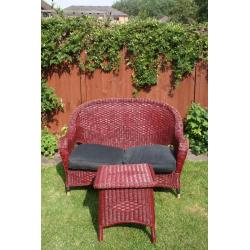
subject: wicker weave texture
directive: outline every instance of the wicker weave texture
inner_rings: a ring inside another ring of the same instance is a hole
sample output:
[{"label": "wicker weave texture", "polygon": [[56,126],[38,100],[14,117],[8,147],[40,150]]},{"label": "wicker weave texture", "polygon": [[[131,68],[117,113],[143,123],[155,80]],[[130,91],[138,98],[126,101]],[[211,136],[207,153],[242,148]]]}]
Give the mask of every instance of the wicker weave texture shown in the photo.
[{"label": "wicker weave texture", "polygon": [[[125,149],[131,146],[158,144],[166,145],[170,144],[174,146],[176,159],[176,173],[181,173],[188,149],[188,143],[183,134],[183,127],[181,118],[178,112],[170,105],[152,100],[123,98],[114,98],[110,99],[105,99],[88,102],[77,107],[71,116],[68,129],[66,136],[61,139],[59,143],[59,151],[62,158],[66,175],[66,187],[79,185],[80,186],[89,185],[91,182],[88,176],[88,171],[80,170],[77,172],[86,172],[86,174],[82,174],[82,183],[80,176],[73,178],[70,169],[68,171],[69,157],[76,142],[85,143],[93,143],[120,147]],[[87,179],[83,176],[87,175]]]},{"label": "wicker weave texture", "polygon": [[90,102],[80,105],[76,110],[72,116],[69,129],[69,137],[73,138],[71,134],[75,136],[74,140],[84,143],[92,143],[109,145],[124,148],[132,146],[152,144],[174,144],[174,137],[178,135],[182,130],[182,123],[176,125],[176,119],[179,118],[177,113],[171,106],[154,101],[138,99],[105,99]]},{"label": "wicker weave texture", "polygon": [[155,179],[157,187],[169,188],[173,188],[180,189],[180,173],[177,173],[173,172],[175,173],[163,174],[157,174],[155,175]]},{"label": "wicker weave texture", "polygon": [[[69,170],[67,171],[68,175],[68,183],[66,186],[70,187],[71,186],[84,186],[93,185],[97,172],[90,171],[74,170]],[[170,188],[180,188],[180,174],[175,172],[173,173],[159,174],[155,174],[155,186],[157,187]]]},{"label": "wicker weave texture", "polygon": [[99,229],[99,240],[103,240],[103,228],[117,224],[136,223],[145,225],[151,227],[152,237],[152,241],[155,242],[155,222],[154,199],[153,187],[155,183],[154,178],[153,169],[147,164],[126,164],[124,165],[104,165],[98,169],[94,185],[99,189],[99,213],[98,217]]},{"label": "wicker weave texture", "polygon": [[152,203],[153,199],[153,193],[152,189],[149,188],[145,189],[115,189],[101,190],[100,196],[104,195],[102,196],[102,209],[101,214],[102,214],[100,223],[102,227],[106,227],[117,224],[132,223],[142,224],[150,227],[154,226],[154,212]]},{"label": "wicker weave texture", "polygon": [[94,184],[94,188],[100,189],[123,188],[137,188],[154,187],[156,183],[154,180],[154,172],[152,168],[147,164],[119,164],[117,165],[104,165],[99,168],[97,174]]},{"label": "wicker weave texture", "polygon": [[92,171],[84,171],[72,170],[68,170],[68,186],[85,186],[92,185],[94,181],[95,175],[96,177],[96,172]]}]

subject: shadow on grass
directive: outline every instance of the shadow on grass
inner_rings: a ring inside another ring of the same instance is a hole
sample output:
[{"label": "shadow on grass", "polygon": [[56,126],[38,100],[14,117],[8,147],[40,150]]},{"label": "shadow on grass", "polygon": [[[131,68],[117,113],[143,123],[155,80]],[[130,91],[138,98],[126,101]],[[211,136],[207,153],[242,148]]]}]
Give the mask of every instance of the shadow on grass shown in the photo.
[{"label": "shadow on grass", "polygon": [[176,192],[175,189],[167,188],[168,189],[160,187],[156,187],[155,189],[154,187],[154,192],[159,192],[170,193],[174,195],[175,197],[177,194]]},{"label": "shadow on grass", "polygon": [[[56,165],[56,169],[58,174],[61,178],[65,186],[66,178],[62,162],[61,162]],[[81,187],[70,187],[70,190],[82,190],[85,188],[83,187],[79,186]]]},{"label": "shadow on grass", "polygon": [[66,179],[64,170],[62,162],[61,162],[56,165],[56,169],[58,174],[62,179],[62,180],[64,183],[65,184]]},{"label": "shadow on grass", "polygon": [[[98,232],[98,192],[95,190],[94,190],[92,186],[88,187],[83,187],[79,186],[81,187],[70,187],[71,191],[76,190],[86,190],[86,194],[83,201],[83,205],[84,207],[88,207],[90,212],[91,217],[96,233]],[[61,162],[56,165],[56,169],[58,174],[61,178],[64,184],[65,184],[66,179],[64,170],[62,162]]]},{"label": "shadow on grass", "polygon": [[98,191],[94,189],[92,188],[94,187],[85,187],[86,192],[87,190],[85,197],[83,201],[83,206],[89,208],[89,210],[91,217],[93,225],[97,235],[98,235]]}]

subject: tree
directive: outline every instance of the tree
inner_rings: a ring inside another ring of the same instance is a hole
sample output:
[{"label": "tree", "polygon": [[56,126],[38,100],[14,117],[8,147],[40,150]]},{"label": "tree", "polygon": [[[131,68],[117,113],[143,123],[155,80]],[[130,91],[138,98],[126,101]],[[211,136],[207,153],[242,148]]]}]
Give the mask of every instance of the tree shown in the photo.
[{"label": "tree", "polygon": [[171,21],[185,23],[192,23],[196,21],[198,7],[194,1],[192,0],[175,0],[172,6],[169,11],[169,15],[171,19]]},{"label": "tree", "polygon": [[148,16],[153,17],[157,17],[165,15],[168,15],[169,5],[175,0],[118,0],[113,6],[113,7],[126,13],[130,16],[138,16],[140,12],[141,13],[147,13]]},{"label": "tree", "polygon": [[137,16],[141,9],[141,8],[143,5],[141,0],[119,0],[111,7],[113,7],[128,14],[130,16]]},{"label": "tree", "polygon": [[130,16],[140,16],[147,17],[145,16],[153,17],[168,16],[171,21],[185,23],[191,23],[196,21],[201,22],[207,21],[207,0],[118,0],[113,6],[113,7],[126,13]]},{"label": "tree", "polygon": [[195,0],[195,2],[197,5],[198,6],[197,17],[198,22],[207,22],[208,20],[208,0]]}]

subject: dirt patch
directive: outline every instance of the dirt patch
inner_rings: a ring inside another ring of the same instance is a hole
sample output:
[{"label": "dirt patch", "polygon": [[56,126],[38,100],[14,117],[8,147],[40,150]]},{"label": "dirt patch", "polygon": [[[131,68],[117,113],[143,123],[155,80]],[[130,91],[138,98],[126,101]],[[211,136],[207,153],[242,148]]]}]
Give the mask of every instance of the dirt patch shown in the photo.
[{"label": "dirt patch", "polygon": [[48,158],[48,157],[41,156],[41,165],[44,166],[55,166],[61,162],[61,158],[59,154],[60,153],[56,153],[52,158]]},{"label": "dirt patch", "polygon": [[186,159],[190,161],[208,161],[208,153],[203,154],[199,155],[195,155],[191,153],[191,150],[189,150],[187,156],[187,158]]},{"label": "dirt patch", "polygon": [[197,214],[195,213],[197,213],[201,215],[202,216],[207,217],[208,215],[208,214],[205,208],[202,207],[197,204],[192,205],[194,206],[189,207],[185,207],[185,209],[189,212]]}]

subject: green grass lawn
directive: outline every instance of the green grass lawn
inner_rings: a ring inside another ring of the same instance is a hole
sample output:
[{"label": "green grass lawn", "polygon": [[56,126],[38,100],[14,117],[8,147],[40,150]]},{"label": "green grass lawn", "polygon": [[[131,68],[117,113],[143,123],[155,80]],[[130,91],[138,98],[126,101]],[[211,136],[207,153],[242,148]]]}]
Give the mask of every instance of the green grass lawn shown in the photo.
[{"label": "green grass lawn", "polygon": [[208,223],[207,219],[208,213],[208,181],[207,172],[208,166],[207,162],[186,162],[184,168],[181,181],[182,185],[181,195],[181,199],[177,199],[172,191],[157,189],[155,193],[156,227],[156,233],[157,241],[155,245],[151,244],[149,235],[150,229],[139,225],[116,226],[104,229],[104,241],[98,242],[97,238],[98,198],[98,192],[90,188],[81,188],[72,190],[70,196],[66,196],[64,186],[64,174],[62,166],[52,167],[42,167],[42,249],[45,250],[105,249],[174,249],[179,250],[198,249],[196,250],[207,249],[208,233]]}]

